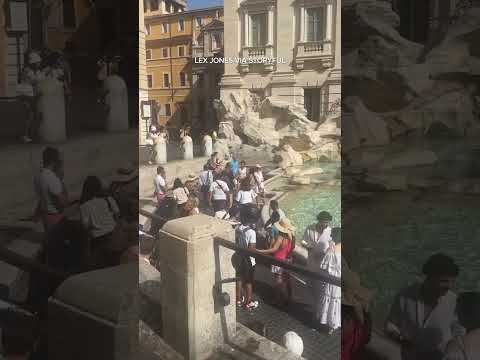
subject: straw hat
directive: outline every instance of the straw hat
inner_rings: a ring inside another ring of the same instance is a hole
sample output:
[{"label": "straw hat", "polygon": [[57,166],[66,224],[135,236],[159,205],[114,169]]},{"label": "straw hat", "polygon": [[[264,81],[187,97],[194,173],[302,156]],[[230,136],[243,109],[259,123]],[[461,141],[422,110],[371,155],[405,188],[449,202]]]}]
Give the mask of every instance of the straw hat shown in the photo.
[{"label": "straw hat", "polygon": [[286,218],[282,219],[279,222],[275,223],[275,226],[278,231],[287,234],[295,231],[295,227],[291,224],[290,220]]},{"label": "straw hat", "polygon": [[342,285],[342,304],[345,305],[355,307],[355,308],[360,307],[367,310],[369,304],[373,298],[374,292],[366,288],[361,285],[360,278],[358,274],[350,270],[342,271],[341,287]]},{"label": "straw hat", "polygon": [[188,175],[187,180],[188,181],[193,181],[197,179],[198,178],[194,173],[193,175],[192,173]]},{"label": "straw hat", "polygon": [[259,164],[256,164],[255,167],[257,168],[261,168],[263,167]]}]

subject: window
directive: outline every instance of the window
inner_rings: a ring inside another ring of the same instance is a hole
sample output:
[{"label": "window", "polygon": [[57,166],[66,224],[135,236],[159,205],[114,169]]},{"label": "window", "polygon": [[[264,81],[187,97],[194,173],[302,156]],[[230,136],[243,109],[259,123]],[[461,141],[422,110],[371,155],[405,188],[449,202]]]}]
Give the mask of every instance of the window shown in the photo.
[{"label": "window", "polygon": [[166,23],[162,23],[162,33],[168,33],[169,29],[168,23],[164,22]]},{"label": "window", "polygon": [[252,47],[262,47],[266,45],[267,39],[267,13],[257,14],[251,16],[251,21]]},{"label": "window", "polygon": [[144,12],[146,12],[148,7],[147,2],[147,0],[143,0],[143,8]]},{"label": "window", "polygon": [[145,27],[145,31],[146,35],[150,35],[151,31],[151,29],[150,24],[146,24]]},{"label": "window", "polygon": [[169,49],[167,48],[162,48],[162,57],[165,58],[169,57]]},{"label": "window", "polygon": [[148,74],[147,76],[147,80],[148,88],[152,88],[153,86],[153,75]]},{"label": "window", "polygon": [[221,34],[219,33],[213,33],[211,36],[212,43],[211,50],[215,50],[221,48],[222,44]]},{"label": "window", "polygon": [[170,77],[168,73],[164,73],[163,76],[163,86],[166,88],[170,87]]},{"label": "window", "polygon": [[307,117],[309,120],[318,122],[320,119],[321,94],[320,88],[311,88],[307,89],[304,89],[304,106],[307,111]]},{"label": "window", "polygon": [[159,1],[157,0],[150,0],[150,11],[158,11],[159,7]]},{"label": "window", "polygon": [[186,73],[182,72],[180,72],[180,84],[182,87],[186,86]]},{"label": "window", "polygon": [[178,56],[181,57],[185,56],[185,47],[183,46],[179,46],[178,49]]},{"label": "window", "polygon": [[203,23],[203,21],[202,17],[197,17],[196,19],[196,23],[197,27],[201,27]]},{"label": "window", "polygon": [[172,4],[171,3],[167,1],[165,5],[165,7],[166,13],[170,13],[172,9],[170,8],[172,8]]},{"label": "window", "polygon": [[146,50],[146,59],[149,60],[153,57],[152,56],[151,50]]},{"label": "window", "polygon": [[307,36],[306,40],[314,42],[323,41],[324,35],[322,26],[323,20],[323,8],[320,7],[316,8],[310,8],[306,9],[306,17],[307,25],[306,23]]},{"label": "window", "polygon": [[199,73],[197,79],[196,85],[200,88],[203,87],[204,81],[204,75],[203,73]]},{"label": "window", "polygon": [[219,12],[217,9],[215,13],[215,17],[217,20],[220,16],[219,17]]},{"label": "window", "polygon": [[171,116],[171,105],[169,104],[165,104],[165,115],[167,116]]},{"label": "window", "polygon": [[185,22],[183,18],[180,18],[178,24],[178,28],[179,32],[181,32],[185,31]]},{"label": "window", "polygon": [[63,24],[65,28],[75,28],[76,26],[75,5],[74,0],[63,0],[62,4],[63,10]]}]

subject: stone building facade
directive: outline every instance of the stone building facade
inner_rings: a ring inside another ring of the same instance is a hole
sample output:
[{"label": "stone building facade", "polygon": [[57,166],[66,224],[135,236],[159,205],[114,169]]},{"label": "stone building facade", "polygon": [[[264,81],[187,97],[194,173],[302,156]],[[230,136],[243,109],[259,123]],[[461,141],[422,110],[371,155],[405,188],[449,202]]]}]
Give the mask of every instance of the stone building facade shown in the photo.
[{"label": "stone building facade", "polygon": [[[228,97],[232,92],[245,94],[254,93],[261,97],[274,97],[287,103],[304,106],[307,111],[307,116],[310,120],[322,122],[341,99],[341,5],[339,0],[297,0],[293,2],[277,0],[225,0],[225,55],[228,61],[225,65],[225,73],[221,83],[221,99]],[[236,59],[251,60],[240,64]]]},{"label": "stone building facade", "polygon": [[[154,101],[158,104],[156,118],[158,123],[174,127],[186,125],[196,128],[202,127],[203,118],[198,113],[206,113],[207,106],[198,105],[199,101],[193,99],[200,94],[198,86],[200,76],[193,76],[194,50],[198,55],[203,39],[203,29],[214,21],[216,25],[223,20],[223,7],[218,7],[188,11],[182,2],[168,2],[160,1],[158,5],[154,5],[153,10],[150,2],[145,12],[146,46],[147,80],[149,99]],[[216,83],[212,80],[214,89]]]},{"label": "stone building facade", "polygon": [[194,41],[192,51],[192,55],[194,59],[192,66],[192,76],[193,80],[192,89],[192,123],[197,124],[198,130],[210,132],[218,127],[218,121],[214,107],[214,100],[220,98],[220,89],[219,84],[224,72],[223,53],[224,23],[219,19],[214,19],[206,25],[198,24],[199,31],[197,37]]}]

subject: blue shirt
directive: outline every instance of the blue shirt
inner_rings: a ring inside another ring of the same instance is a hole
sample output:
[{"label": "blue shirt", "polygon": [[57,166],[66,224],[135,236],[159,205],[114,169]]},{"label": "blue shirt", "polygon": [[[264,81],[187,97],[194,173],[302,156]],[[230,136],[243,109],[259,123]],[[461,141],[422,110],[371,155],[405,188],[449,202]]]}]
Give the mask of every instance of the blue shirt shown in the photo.
[{"label": "blue shirt", "polygon": [[239,164],[237,160],[231,160],[230,163],[231,169],[234,176],[236,176],[237,171],[238,173],[239,168]]}]

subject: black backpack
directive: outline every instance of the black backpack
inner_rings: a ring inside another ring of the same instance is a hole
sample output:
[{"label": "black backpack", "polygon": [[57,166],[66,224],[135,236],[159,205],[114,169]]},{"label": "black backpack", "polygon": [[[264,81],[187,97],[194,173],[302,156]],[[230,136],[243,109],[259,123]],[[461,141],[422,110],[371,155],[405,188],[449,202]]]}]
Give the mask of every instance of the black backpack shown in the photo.
[{"label": "black backpack", "polygon": [[[232,258],[232,262],[235,269],[238,270],[243,268],[243,266],[247,266],[251,267],[252,265],[251,261],[250,256],[241,254],[237,252],[235,252]],[[244,249],[248,249],[248,245],[246,241],[246,232],[252,228],[248,226],[242,229],[238,226],[235,231],[235,240],[237,246]]]},{"label": "black backpack", "polygon": [[210,176],[213,176],[211,170],[208,170],[208,174],[207,179],[208,179],[208,183],[201,186],[200,191],[204,193],[206,193],[210,191]]}]

